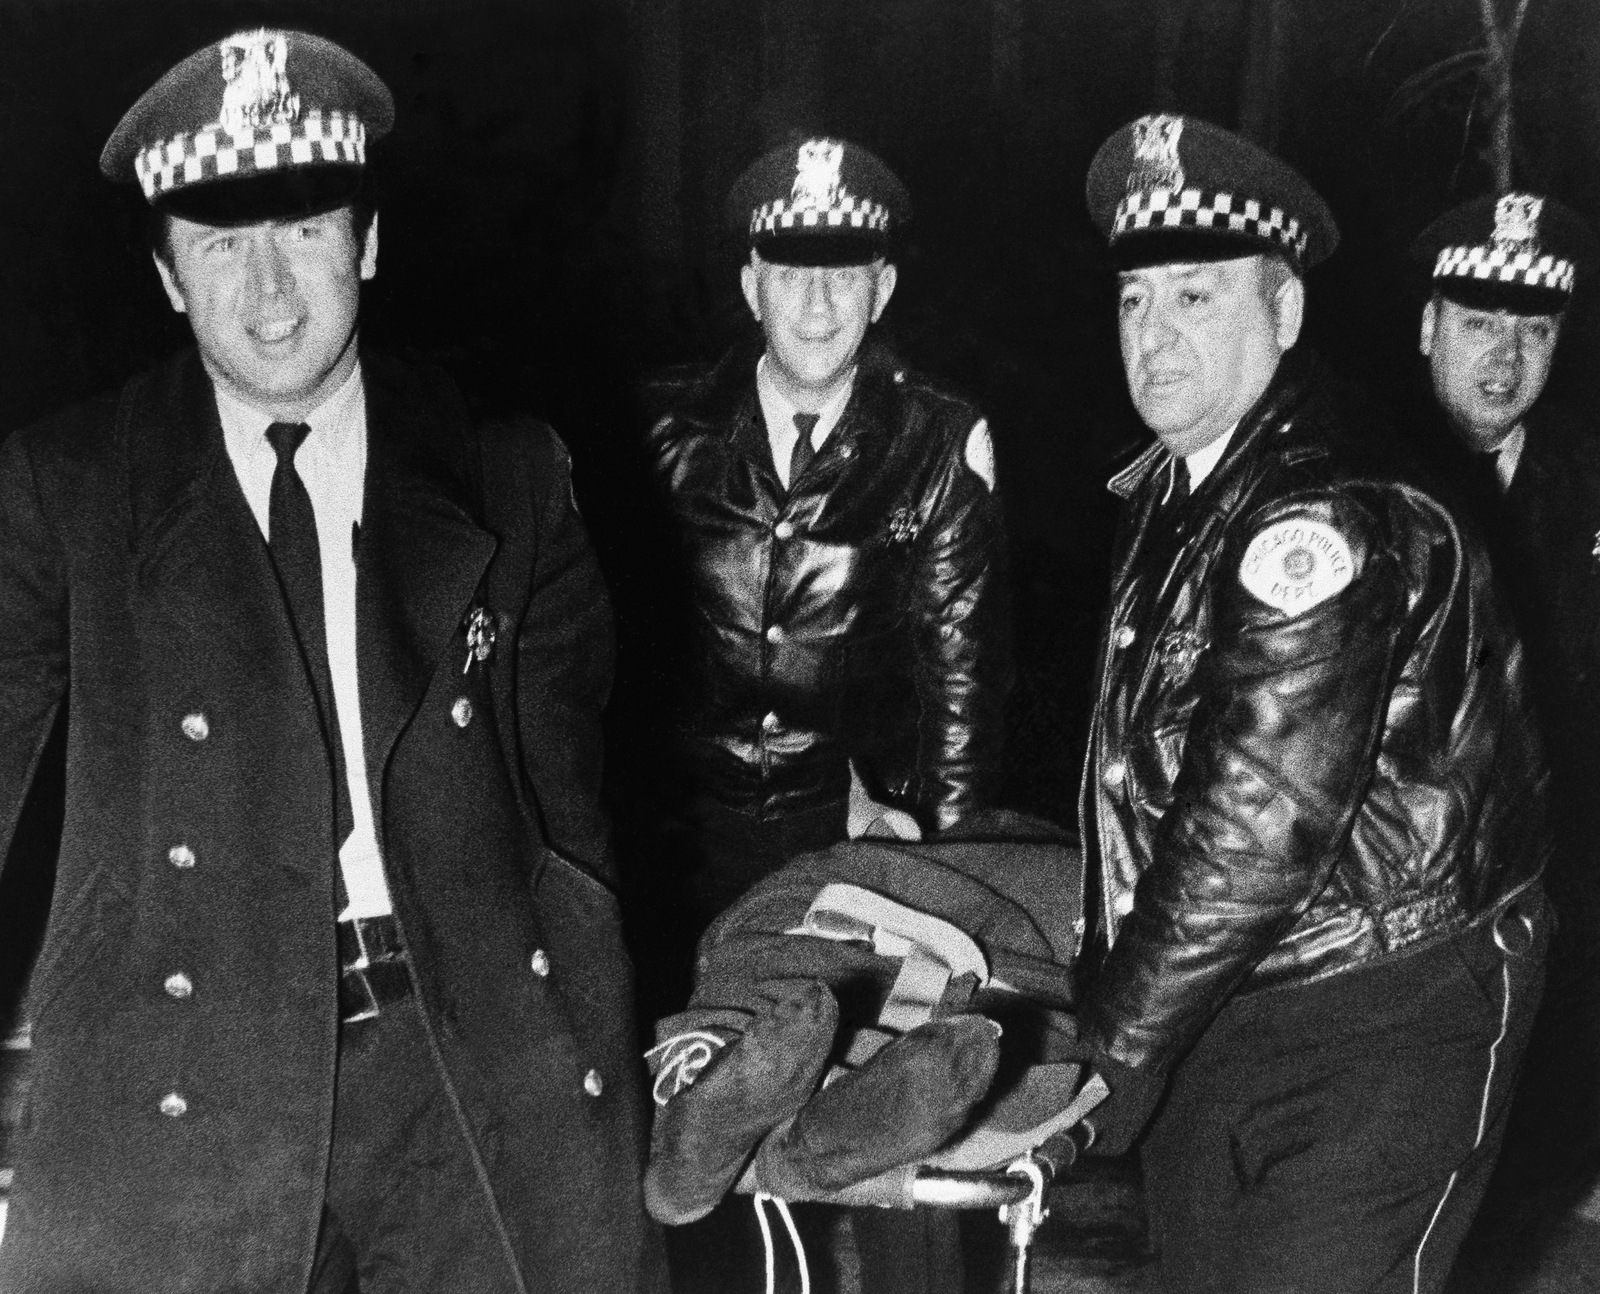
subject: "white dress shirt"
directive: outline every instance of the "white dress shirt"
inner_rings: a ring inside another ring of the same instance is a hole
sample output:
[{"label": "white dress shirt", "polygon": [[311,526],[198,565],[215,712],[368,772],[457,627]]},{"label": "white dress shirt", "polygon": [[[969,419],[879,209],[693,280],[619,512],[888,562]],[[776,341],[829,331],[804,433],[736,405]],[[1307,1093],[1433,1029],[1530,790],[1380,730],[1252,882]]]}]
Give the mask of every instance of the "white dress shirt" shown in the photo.
[{"label": "white dress shirt", "polygon": [[1525,425],[1520,421],[1496,448],[1495,469],[1502,493],[1508,491],[1510,487],[1525,447],[1527,435]]},{"label": "white dress shirt", "polygon": [[[365,764],[358,685],[354,532],[361,519],[367,452],[366,406],[360,364],[339,390],[305,419],[311,430],[295,454],[295,466],[312,501],[320,552],[325,624],[330,675],[344,757],[353,828],[338,852],[349,904],[339,919],[380,916],[392,910],[376,837]],[[241,487],[264,538],[269,539],[270,487],[278,459],[265,433],[274,420],[216,388],[216,397],[226,448]]]},{"label": "white dress shirt", "polygon": [[1236,425],[1217,439],[1191,454],[1184,456],[1184,461],[1188,472],[1190,492],[1197,489],[1218,463],[1225,452],[1237,427]]},{"label": "white dress shirt", "polygon": [[[794,415],[801,411],[779,391],[768,370],[767,356],[763,354],[756,367],[756,384],[775,467],[786,490],[790,484],[790,464],[799,433],[794,421]],[[852,368],[849,378],[818,412],[818,420],[811,434],[812,449],[819,450],[838,423],[851,394],[855,373]]]}]

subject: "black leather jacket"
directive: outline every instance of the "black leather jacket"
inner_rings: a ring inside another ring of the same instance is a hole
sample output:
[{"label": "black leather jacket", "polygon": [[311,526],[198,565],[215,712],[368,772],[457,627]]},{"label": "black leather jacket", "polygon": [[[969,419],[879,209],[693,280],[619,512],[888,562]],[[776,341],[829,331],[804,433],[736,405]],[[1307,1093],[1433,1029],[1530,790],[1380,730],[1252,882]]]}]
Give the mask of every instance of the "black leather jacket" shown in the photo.
[{"label": "black leather jacket", "polygon": [[[1083,791],[1086,863],[1098,869],[1102,924],[1112,943],[1083,1007],[1087,1041],[1125,1064],[1161,1070],[1179,1058],[1231,994],[1308,982],[1417,951],[1482,921],[1538,878],[1548,851],[1543,768],[1524,686],[1522,650],[1493,591],[1483,547],[1399,460],[1393,435],[1374,414],[1337,400],[1309,357],[1292,352],[1211,473],[1188,499],[1166,499],[1169,455],[1156,445],[1111,483],[1126,500]],[[1312,594],[1287,611],[1278,606],[1329,576],[1329,560],[1349,582],[1321,602]],[[1243,563],[1268,552],[1281,582],[1247,590]],[[1294,553],[1304,540],[1321,550]]]},{"label": "black leather jacket", "polygon": [[973,453],[994,479],[986,431],[974,407],[898,364],[884,348],[868,343],[861,355],[852,395],[842,417],[794,489],[786,493],[773,464],[753,377],[757,353],[740,349],[711,369],[682,376],[663,393],[670,411],[650,432],[654,464],[682,542],[699,638],[698,682],[686,724],[690,756],[700,786],[728,804],[778,814],[845,795],[850,757],[872,792],[916,813],[926,827],[945,827],[987,800],[998,754],[1000,717],[1010,671],[1003,524],[998,496],[968,460]]}]

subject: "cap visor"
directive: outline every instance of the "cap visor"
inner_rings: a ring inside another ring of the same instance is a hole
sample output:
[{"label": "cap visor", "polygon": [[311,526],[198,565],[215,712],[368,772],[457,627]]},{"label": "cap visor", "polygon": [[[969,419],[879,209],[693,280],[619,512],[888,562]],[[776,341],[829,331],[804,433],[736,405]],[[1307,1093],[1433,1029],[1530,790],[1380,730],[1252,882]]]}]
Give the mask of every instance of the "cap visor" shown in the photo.
[{"label": "cap visor", "polygon": [[1441,296],[1469,309],[1488,311],[1505,311],[1513,315],[1544,316],[1560,314],[1569,305],[1570,295],[1557,289],[1452,276],[1433,279],[1434,290]]},{"label": "cap visor", "polygon": [[347,204],[362,190],[363,168],[358,165],[326,165],[257,173],[225,180],[201,182],[161,195],[154,203],[159,209],[203,224],[226,226],[273,220],[297,219],[321,214]]},{"label": "cap visor", "polygon": [[1253,237],[1187,229],[1130,232],[1121,236],[1112,244],[1111,255],[1117,270],[1128,270],[1169,263],[1201,263],[1239,259],[1259,255],[1281,255],[1297,266],[1298,262],[1291,250],[1281,244]]},{"label": "cap visor", "polygon": [[759,238],[753,241],[754,248],[763,259],[773,263],[797,265],[843,265],[866,264],[885,256],[886,245],[882,240],[868,236],[823,233],[819,234],[796,234]]}]

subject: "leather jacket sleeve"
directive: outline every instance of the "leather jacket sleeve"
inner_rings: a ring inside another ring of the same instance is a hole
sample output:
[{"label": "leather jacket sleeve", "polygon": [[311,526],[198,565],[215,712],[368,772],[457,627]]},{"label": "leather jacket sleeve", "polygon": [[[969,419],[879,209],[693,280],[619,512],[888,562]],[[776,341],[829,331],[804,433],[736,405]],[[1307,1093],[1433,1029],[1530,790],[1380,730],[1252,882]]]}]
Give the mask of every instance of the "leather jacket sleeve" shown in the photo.
[{"label": "leather jacket sleeve", "polygon": [[999,757],[1003,701],[1009,685],[1009,610],[1006,584],[1005,535],[998,494],[962,461],[961,447],[921,543],[912,582],[911,607],[914,624],[916,691],[919,706],[914,801],[940,831],[993,800],[991,782]]},{"label": "leather jacket sleeve", "polygon": [[[1170,807],[1154,834],[1153,851],[1084,1010],[1085,1038],[1123,1064],[1163,1070],[1179,1058],[1256,964],[1304,913],[1330,879],[1373,770],[1408,612],[1403,575],[1375,517],[1345,490],[1282,496],[1240,520],[1222,541],[1211,583],[1213,636],[1196,669],[1196,698]],[[1346,543],[1353,574],[1344,588],[1296,615],[1247,590],[1240,569],[1254,542],[1304,519],[1322,523]]]}]

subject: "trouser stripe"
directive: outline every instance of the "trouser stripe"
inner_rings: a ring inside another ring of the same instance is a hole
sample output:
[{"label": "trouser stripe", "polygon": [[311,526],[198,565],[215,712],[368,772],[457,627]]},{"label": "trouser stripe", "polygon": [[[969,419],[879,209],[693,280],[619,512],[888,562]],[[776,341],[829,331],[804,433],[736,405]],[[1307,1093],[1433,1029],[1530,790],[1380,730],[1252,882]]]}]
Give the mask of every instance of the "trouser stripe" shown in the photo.
[{"label": "trouser stripe", "polygon": [[[1489,1049],[1489,1063],[1482,1094],[1477,1131],[1472,1150],[1476,1151],[1481,1145],[1487,1132],[1493,1083],[1497,1067],[1499,1050],[1508,1033],[1511,1010],[1511,986],[1509,957],[1502,949],[1502,1003],[1500,1029]],[[1420,1294],[1424,1252],[1460,1175],[1458,1170],[1451,1174],[1416,1251],[1413,1268],[1413,1294]]]}]

